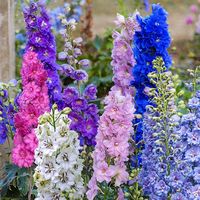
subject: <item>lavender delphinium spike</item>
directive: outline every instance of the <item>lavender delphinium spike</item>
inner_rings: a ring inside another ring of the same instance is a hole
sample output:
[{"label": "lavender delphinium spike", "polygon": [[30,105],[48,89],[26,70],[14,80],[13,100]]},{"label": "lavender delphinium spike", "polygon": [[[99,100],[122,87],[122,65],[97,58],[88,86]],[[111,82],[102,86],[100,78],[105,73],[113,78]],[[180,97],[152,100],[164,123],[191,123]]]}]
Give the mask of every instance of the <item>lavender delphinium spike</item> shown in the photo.
[{"label": "lavender delphinium spike", "polygon": [[185,181],[185,178],[178,169],[178,167],[181,161],[181,154],[178,150],[177,145],[179,145],[180,137],[178,133],[173,128],[178,126],[180,117],[177,114],[176,107],[174,103],[175,90],[171,79],[171,73],[166,71],[162,58],[158,58],[154,61],[153,61],[155,72],[150,73],[149,76],[151,83],[155,84],[156,88],[150,89],[149,94],[151,100],[153,105],[151,106],[147,106],[147,110],[144,115],[143,128],[143,137],[145,145],[144,149],[142,152],[142,168],[139,177],[139,182],[143,189],[145,195],[149,196],[151,200],[165,200],[170,199],[172,194],[172,200],[178,200],[181,194],[183,196],[183,200],[186,198],[181,192]]},{"label": "lavender delphinium spike", "polygon": [[189,113],[182,116],[181,118],[179,127],[177,129],[177,133],[180,135],[181,139],[179,143],[175,146],[173,147],[177,149],[177,154],[178,154],[181,160],[180,164],[178,165],[178,169],[181,173],[181,175],[186,179],[185,183],[182,188],[183,192],[182,191],[183,195],[187,198],[184,199],[191,200],[199,200],[200,198],[200,142],[200,91],[198,90],[194,96],[189,100],[188,105]]}]

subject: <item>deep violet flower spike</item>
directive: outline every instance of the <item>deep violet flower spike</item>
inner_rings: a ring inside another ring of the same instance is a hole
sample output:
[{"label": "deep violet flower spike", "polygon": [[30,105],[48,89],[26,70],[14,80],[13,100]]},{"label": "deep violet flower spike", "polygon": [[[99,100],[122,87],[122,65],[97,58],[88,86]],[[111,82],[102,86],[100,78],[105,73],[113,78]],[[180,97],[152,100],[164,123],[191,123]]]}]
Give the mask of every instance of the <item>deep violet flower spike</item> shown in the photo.
[{"label": "deep violet flower spike", "polygon": [[137,124],[136,132],[134,138],[137,144],[142,140],[143,128],[143,117],[146,110],[146,106],[151,104],[149,100],[149,96],[146,93],[146,88],[152,88],[156,86],[149,81],[148,74],[154,70],[152,61],[158,56],[162,58],[167,69],[171,66],[171,58],[166,50],[169,48],[171,40],[168,30],[167,17],[167,12],[158,4],[152,4],[152,14],[149,16],[144,18],[139,15],[137,16],[137,20],[141,29],[140,31],[136,31],[134,35],[133,46],[134,57],[136,62],[132,69],[132,73],[133,77],[132,86],[134,86],[136,90],[135,101],[136,110],[136,114],[143,116],[140,119],[137,119],[132,123]]},{"label": "deep violet flower spike", "polygon": [[50,103],[51,107],[55,102],[57,104],[60,109],[62,106],[62,89],[60,79],[58,73],[59,67],[56,63],[56,49],[55,38],[52,33],[51,30],[50,20],[46,10],[44,6],[46,5],[42,3],[37,2],[39,3],[30,3],[29,7],[25,9],[24,10],[24,16],[26,24],[27,39],[26,50],[27,51],[31,50],[32,51],[36,52],[38,54],[38,58],[41,60],[44,65],[44,67],[48,74],[48,78],[47,82],[48,88],[48,92],[50,99]]},{"label": "deep violet flower spike", "polygon": [[64,107],[70,107],[72,111],[69,115],[69,117],[72,121],[71,126],[70,124],[70,129],[76,131],[79,135],[80,143],[81,145],[94,146],[96,145],[95,137],[97,133],[98,119],[99,121],[98,109],[96,105],[90,101],[96,100],[97,96],[97,91],[96,86],[92,84],[84,86],[83,87],[83,83],[87,82],[88,76],[87,72],[83,68],[89,65],[89,60],[79,58],[82,54],[81,50],[81,46],[83,41],[80,37],[74,39],[70,36],[72,36],[72,32],[75,28],[76,23],[75,20],[68,20],[62,17],[61,21],[63,25],[63,29],[61,33],[65,40],[65,46],[64,51],[59,54],[61,59],[66,61],[67,64],[62,64],[62,71],[66,76],[71,78],[73,81],[74,87],[68,86],[64,89],[63,96],[63,103]]}]

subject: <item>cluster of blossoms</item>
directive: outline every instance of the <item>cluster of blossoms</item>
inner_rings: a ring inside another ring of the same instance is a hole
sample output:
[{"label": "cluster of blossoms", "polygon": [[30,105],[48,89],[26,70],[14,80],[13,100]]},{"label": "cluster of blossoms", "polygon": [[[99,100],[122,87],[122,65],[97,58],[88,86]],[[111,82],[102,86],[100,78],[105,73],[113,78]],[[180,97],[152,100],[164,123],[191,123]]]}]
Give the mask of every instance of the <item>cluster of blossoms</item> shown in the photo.
[{"label": "cluster of blossoms", "polygon": [[[78,38],[74,39],[71,38],[71,31],[75,29],[75,24],[72,20],[68,21],[66,19],[62,19],[62,23],[65,25],[65,29],[61,31],[65,40],[65,47],[64,51],[59,53],[59,59],[67,61],[67,64],[62,64],[62,71],[65,76],[69,78],[74,82],[74,86],[68,86],[65,88],[63,93],[64,107],[70,107],[72,111],[69,115],[69,117],[72,121],[71,125],[71,129],[78,132],[80,135],[80,140],[82,145],[86,144],[87,145],[95,145],[95,137],[97,133],[98,119],[99,119],[97,106],[90,101],[95,101],[97,92],[96,86],[92,84],[88,85],[83,89],[82,84],[86,82],[88,78],[88,75],[85,70],[80,68],[87,68],[89,65],[89,60],[85,59],[77,60],[82,53],[80,48],[82,42],[82,38]],[[81,92],[82,88],[84,92]]]},{"label": "cluster of blossoms", "polygon": [[17,90],[16,93],[20,92],[16,89],[18,86],[18,82],[15,80],[11,80],[8,84],[2,83],[0,83],[0,144],[4,144],[9,135],[12,138],[15,130],[13,117],[17,110],[17,105],[13,98],[11,96],[11,89],[13,93],[15,89]]},{"label": "cluster of blossoms", "polygon": [[130,83],[133,79],[131,73],[132,67],[130,67],[135,65],[135,61],[132,50],[132,44],[133,36],[135,31],[139,31],[140,29],[139,25],[135,19],[136,15],[129,17],[126,20],[124,16],[123,16],[119,14],[117,16],[117,20],[115,21],[117,28],[121,28],[121,33],[114,31],[112,36],[114,40],[113,45],[112,56],[112,60],[111,64],[113,68],[113,80],[114,84],[118,86],[122,90],[124,94],[129,94],[133,95],[133,89],[134,88],[130,87]]},{"label": "cluster of blossoms", "polygon": [[26,24],[27,36],[27,40],[26,51],[30,51],[30,50],[35,52],[38,54],[38,58],[41,60],[44,65],[44,67],[48,74],[48,80],[47,80],[49,99],[50,97],[50,102],[51,106],[55,101],[60,109],[62,106],[62,88],[58,73],[59,66],[56,63],[56,54],[55,39],[52,33],[51,32],[51,26],[49,21],[49,17],[45,8],[41,1],[37,1],[39,2],[37,3],[32,2],[28,8],[24,9],[24,16]]},{"label": "cluster of blossoms", "polygon": [[74,19],[77,22],[79,22],[81,17],[83,13],[83,7],[85,3],[85,0],[73,0],[69,3],[66,3],[62,6],[60,6],[54,9],[50,12],[50,16],[52,21],[52,27],[56,32],[57,34],[62,28],[62,24],[60,20],[60,15],[66,16],[64,17],[68,20]]},{"label": "cluster of blossoms", "polygon": [[[152,4],[152,13],[150,16],[143,18],[138,15],[137,20],[139,24],[141,30],[135,32],[133,43],[133,50],[136,63],[132,70],[132,74],[134,79],[132,83],[136,90],[135,100],[136,112],[135,114],[143,116],[146,110],[146,106],[150,104],[149,97],[146,93],[148,89],[154,87],[154,84],[151,83],[147,75],[154,70],[152,61],[158,56],[163,58],[166,68],[168,68],[171,64],[171,59],[167,51],[170,44],[170,36],[168,31],[167,18],[167,12],[158,4]],[[134,124],[137,125],[134,141],[138,144],[142,139],[142,125],[143,117],[135,119]]]},{"label": "cluster of blossoms", "polygon": [[[167,200],[171,195],[171,199],[174,200],[183,199],[179,193],[182,189],[183,185],[183,177],[177,167],[180,163],[180,158],[177,154],[178,150],[177,146],[181,144],[179,142],[180,138],[178,132],[173,129],[178,126],[180,118],[177,115],[176,107],[174,104],[175,89],[173,88],[173,84],[171,80],[171,73],[165,71],[164,63],[162,58],[158,58],[153,62],[156,71],[149,74],[152,83],[157,87],[150,89],[149,94],[152,100],[153,106],[151,105],[147,106],[147,110],[144,115],[143,128],[143,134],[145,146],[142,152],[142,167],[141,171],[139,175],[139,182],[143,189],[144,194],[150,197],[150,199],[161,200]],[[182,148],[183,146],[178,147]]]},{"label": "cluster of blossoms", "polygon": [[36,185],[38,189],[38,194],[36,200],[59,199],[59,200],[72,199],[81,199],[84,195],[85,190],[83,184],[83,180],[81,174],[83,167],[83,161],[80,157],[80,151],[81,149],[78,138],[78,133],[69,129],[71,121],[68,117],[70,110],[68,107],[59,112],[56,107],[53,105],[51,113],[46,113],[40,117],[38,126],[35,130],[39,141],[38,143],[38,147],[35,152],[35,161],[36,165],[34,177]]},{"label": "cluster of blossoms", "polygon": [[199,167],[200,161],[200,91],[197,91],[195,95],[190,99],[188,103],[188,107],[191,111],[189,113],[182,116],[179,127],[176,129],[178,134],[180,135],[181,139],[178,145],[174,147],[177,151],[175,156],[182,160],[178,166],[178,170],[180,173],[176,180],[181,183],[181,180],[184,184],[180,185],[182,188],[181,199],[186,200],[196,200],[200,199],[200,165]]},{"label": "cluster of blossoms", "polygon": [[[189,14],[186,18],[186,24],[189,25],[193,25],[194,23],[195,27],[195,32],[198,34],[200,34],[200,17],[199,10],[199,6],[195,4],[192,4],[189,9],[190,11],[190,16]],[[200,4],[200,1],[197,2]]]},{"label": "cluster of blossoms", "polygon": [[47,73],[44,69],[43,65],[38,59],[36,53],[29,51],[24,56],[23,61],[23,65],[21,70],[22,82],[23,91],[17,101],[19,105],[19,111],[15,114],[14,119],[14,123],[16,130],[14,137],[14,147],[12,151],[12,162],[20,167],[29,167],[33,165],[34,159],[34,152],[36,148],[38,143],[34,130],[38,124],[38,117],[45,112],[49,110],[49,104],[48,91],[46,83],[47,79]]},{"label": "cluster of blossoms", "polygon": [[[98,193],[97,181],[100,183],[105,182],[107,183],[114,182],[115,187],[120,187],[120,185],[127,182],[129,175],[127,171],[126,164],[129,154],[129,141],[133,133],[132,122],[134,115],[134,106],[132,98],[133,91],[130,88],[130,84],[131,78],[130,71],[134,62],[131,45],[132,45],[132,39],[135,29],[137,30],[138,26],[134,15],[126,19],[122,16],[118,14],[116,23],[118,28],[121,28],[121,32],[113,32],[114,44],[112,55],[112,63],[114,75],[113,80],[115,84],[111,89],[108,96],[105,99],[105,109],[103,114],[100,118],[98,132],[96,139],[97,144],[93,153],[93,167],[94,173],[92,178],[89,183],[89,189],[87,193],[87,198],[93,200]],[[123,193],[120,189],[119,195],[118,199],[123,199]]]}]

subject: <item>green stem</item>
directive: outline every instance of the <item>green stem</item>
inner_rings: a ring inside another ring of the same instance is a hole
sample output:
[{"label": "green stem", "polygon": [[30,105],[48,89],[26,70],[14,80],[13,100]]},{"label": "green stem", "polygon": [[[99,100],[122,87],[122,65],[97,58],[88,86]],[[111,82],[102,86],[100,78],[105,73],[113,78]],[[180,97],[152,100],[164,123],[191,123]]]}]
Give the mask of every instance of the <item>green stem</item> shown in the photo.
[{"label": "green stem", "polygon": [[32,181],[33,173],[32,175],[32,170],[30,167],[29,171],[30,169],[30,176],[29,183],[29,187],[28,200],[31,200],[32,193],[32,189],[33,185],[32,186]]},{"label": "green stem", "polygon": [[52,117],[53,123],[54,131],[56,131],[56,128],[55,121],[56,123],[55,118],[55,111],[56,110],[52,109]]}]

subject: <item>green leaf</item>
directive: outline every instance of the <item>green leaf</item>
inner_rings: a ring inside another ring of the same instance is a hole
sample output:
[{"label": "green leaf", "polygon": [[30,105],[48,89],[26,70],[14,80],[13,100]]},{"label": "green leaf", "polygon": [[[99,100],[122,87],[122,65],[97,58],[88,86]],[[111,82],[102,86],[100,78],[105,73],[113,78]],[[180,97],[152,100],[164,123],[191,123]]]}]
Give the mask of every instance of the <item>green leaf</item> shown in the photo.
[{"label": "green leaf", "polygon": [[98,50],[100,50],[102,42],[102,39],[98,36],[96,36],[93,42],[94,47]]},{"label": "green leaf", "polygon": [[17,185],[19,190],[23,195],[23,196],[27,195],[27,194],[29,190],[29,177],[27,176],[20,176],[22,177],[18,177],[17,181]]},{"label": "green leaf", "polygon": [[108,83],[112,82],[112,75],[108,75],[108,76],[103,77],[99,79],[102,83],[105,83],[110,82]]}]

